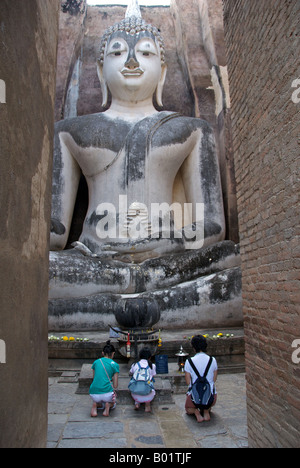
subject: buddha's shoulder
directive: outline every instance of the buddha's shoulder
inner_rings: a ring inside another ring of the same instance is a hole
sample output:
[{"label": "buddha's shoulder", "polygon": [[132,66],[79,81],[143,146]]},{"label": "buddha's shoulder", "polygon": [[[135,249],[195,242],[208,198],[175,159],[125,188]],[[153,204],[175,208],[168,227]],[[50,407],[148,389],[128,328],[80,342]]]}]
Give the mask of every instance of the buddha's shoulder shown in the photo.
[{"label": "buddha's shoulder", "polygon": [[183,115],[179,113],[171,112],[166,112],[162,114],[164,114],[167,121],[170,120],[170,122],[180,125],[183,128],[188,128],[192,130],[200,128],[203,129],[210,129],[211,127],[210,125],[206,120],[199,118],[188,116]]},{"label": "buddha's shoulder", "polygon": [[203,119],[181,115],[182,114],[167,112],[162,112],[160,118],[160,125],[157,125],[153,137],[152,141],[155,146],[170,144],[171,141],[177,143],[186,141],[194,132],[198,132],[202,134],[212,134],[212,129],[209,123]]},{"label": "buddha's shoulder", "polygon": [[78,132],[86,132],[88,128],[90,132],[93,131],[98,130],[104,127],[111,127],[115,125],[120,126],[128,127],[128,123],[126,121],[119,119],[114,120],[105,115],[105,113],[98,113],[94,114],[91,114],[79,116],[71,118],[67,118],[63,120],[56,122],[55,126],[57,131],[62,132],[64,131],[72,133],[72,129]]},{"label": "buddha's shoulder", "polygon": [[99,113],[97,114],[93,114],[64,119],[65,120],[60,121],[55,124],[55,131],[57,135],[64,132],[68,133],[74,138],[75,142],[81,146],[89,146],[93,145],[96,146],[103,145],[109,147],[109,142],[113,140],[123,141],[130,129],[130,124],[123,120],[114,120],[109,118],[103,113]]}]

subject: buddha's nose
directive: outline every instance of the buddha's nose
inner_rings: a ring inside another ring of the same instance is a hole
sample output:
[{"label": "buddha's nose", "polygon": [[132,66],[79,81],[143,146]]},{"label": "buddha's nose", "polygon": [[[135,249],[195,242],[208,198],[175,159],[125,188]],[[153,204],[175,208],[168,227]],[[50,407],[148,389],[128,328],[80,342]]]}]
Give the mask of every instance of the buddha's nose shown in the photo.
[{"label": "buddha's nose", "polygon": [[125,63],[126,68],[133,70],[137,68],[139,68],[139,64],[137,60],[133,56],[131,57],[127,60],[126,65]]}]

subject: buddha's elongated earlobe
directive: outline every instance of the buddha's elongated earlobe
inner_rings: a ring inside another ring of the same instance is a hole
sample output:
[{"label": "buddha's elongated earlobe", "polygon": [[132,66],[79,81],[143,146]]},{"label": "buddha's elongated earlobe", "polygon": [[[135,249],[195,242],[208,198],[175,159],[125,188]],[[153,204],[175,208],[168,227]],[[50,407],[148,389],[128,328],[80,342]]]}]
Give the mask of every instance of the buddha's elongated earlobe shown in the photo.
[{"label": "buddha's elongated earlobe", "polygon": [[167,71],[167,67],[164,63],[162,66],[162,71],[160,80],[157,87],[156,94],[156,98],[157,104],[161,107],[163,107],[162,98],[163,89],[166,77]]},{"label": "buddha's elongated earlobe", "polygon": [[106,107],[108,102],[108,89],[106,81],[103,74],[103,66],[99,58],[97,61],[97,72],[101,87],[102,95],[102,107]]}]

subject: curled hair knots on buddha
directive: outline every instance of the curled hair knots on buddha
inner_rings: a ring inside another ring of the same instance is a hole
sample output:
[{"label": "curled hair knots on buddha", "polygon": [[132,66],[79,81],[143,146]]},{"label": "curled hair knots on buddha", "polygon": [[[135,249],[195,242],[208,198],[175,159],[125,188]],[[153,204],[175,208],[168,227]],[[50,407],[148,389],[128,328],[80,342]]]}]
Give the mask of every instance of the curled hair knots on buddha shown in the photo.
[{"label": "curled hair knots on buddha", "polygon": [[108,340],[105,345],[103,349],[103,354],[106,356],[110,356],[115,352],[115,348],[111,342],[112,341]]},{"label": "curled hair knots on buddha", "polygon": [[117,23],[106,30],[101,40],[100,51],[100,55],[99,60],[102,65],[104,61],[105,49],[110,37],[115,33],[120,32],[125,32],[133,36],[141,32],[146,31],[152,34],[156,39],[160,49],[161,55],[161,61],[163,65],[165,62],[165,47],[163,39],[158,28],[150,24],[148,24],[141,18],[135,16],[131,16],[126,18],[119,23]]}]

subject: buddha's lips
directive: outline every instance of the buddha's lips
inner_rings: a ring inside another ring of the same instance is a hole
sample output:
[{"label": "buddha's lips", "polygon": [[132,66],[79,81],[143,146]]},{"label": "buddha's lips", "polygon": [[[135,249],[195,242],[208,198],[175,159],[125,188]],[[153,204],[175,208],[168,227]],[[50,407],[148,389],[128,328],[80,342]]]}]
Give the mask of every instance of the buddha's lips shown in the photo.
[{"label": "buddha's lips", "polygon": [[126,77],[127,76],[129,77],[140,76],[144,74],[144,71],[142,69],[138,68],[133,70],[125,69],[124,69],[121,71],[122,75]]}]

